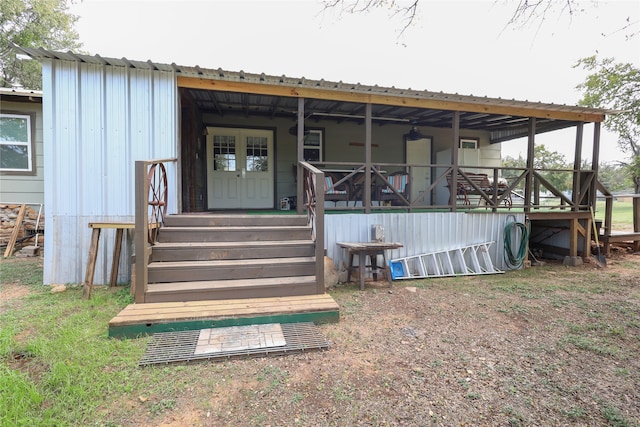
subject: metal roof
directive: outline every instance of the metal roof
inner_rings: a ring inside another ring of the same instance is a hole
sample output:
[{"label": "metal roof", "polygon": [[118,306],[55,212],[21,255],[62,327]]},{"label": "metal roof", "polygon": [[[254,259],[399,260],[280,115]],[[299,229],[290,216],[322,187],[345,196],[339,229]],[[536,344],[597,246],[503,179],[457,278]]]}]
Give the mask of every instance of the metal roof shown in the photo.
[{"label": "metal roof", "polygon": [[37,102],[41,103],[43,94],[39,91],[16,88],[0,88],[0,99],[8,101],[25,102]]},{"label": "metal roof", "polygon": [[[373,123],[403,122],[418,126],[450,127],[454,111],[460,111],[460,127],[466,129],[482,129],[492,132],[491,141],[498,142],[526,135],[526,128],[530,115],[538,118],[536,128],[538,133],[572,126],[581,121],[602,121],[607,114],[616,114],[614,110],[486,97],[390,87],[373,86],[349,83],[261,74],[180,65],[104,57],[15,46],[15,48],[37,60],[50,60],[73,61],[90,64],[172,72],[178,77],[194,82],[212,80],[230,87],[234,84],[244,89],[231,89],[219,90],[217,85],[186,86],[179,84],[201,110],[213,112],[221,115],[234,114],[296,117],[297,101],[295,94],[302,91],[309,93],[323,93],[322,97],[305,96],[305,114],[309,119],[364,120],[364,103],[357,100],[365,97],[396,100],[388,104],[373,102]],[[275,94],[251,90],[266,85],[282,91]],[[413,102],[412,106],[403,106],[405,99]],[[353,96],[354,101],[348,101],[347,95]],[[422,104],[435,107],[421,107]]]}]

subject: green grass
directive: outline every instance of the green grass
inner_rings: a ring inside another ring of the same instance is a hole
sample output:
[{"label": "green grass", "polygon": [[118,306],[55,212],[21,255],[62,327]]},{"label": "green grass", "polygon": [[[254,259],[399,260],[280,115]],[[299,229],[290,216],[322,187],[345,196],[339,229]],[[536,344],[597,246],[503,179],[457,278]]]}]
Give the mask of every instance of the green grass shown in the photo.
[{"label": "green grass", "polygon": [[129,290],[121,288],[115,293],[106,289],[97,289],[91,301],[82,300],[81,287],[70,287],[65,293],[51,294],[48,287],[42,287],[42,270],[33,268],[33,263],[16,261],[2,263],[3,277],[19,278],[20,286],[27,286],[32,293],[25,297],[19,307],[12,310],[9,305],[0,315],[0,425],[29,426],[93,425],[97,411],[106,398],[112,398],[132,391],[130,380],[141,375],[136,365],[144,350],[144,340],[116,340],[107,338],[107,325],[110,318],[129,302]]},{"label": "green grass", "polygon": [[[622,229],[633,229],[633,206],[632,202],[625,202],[614,200],[613,204],[612,221],[613,230]],[[596,204],[595,218],[600,220],[604,220],[605,210],[605,201],[598,201]]]}]

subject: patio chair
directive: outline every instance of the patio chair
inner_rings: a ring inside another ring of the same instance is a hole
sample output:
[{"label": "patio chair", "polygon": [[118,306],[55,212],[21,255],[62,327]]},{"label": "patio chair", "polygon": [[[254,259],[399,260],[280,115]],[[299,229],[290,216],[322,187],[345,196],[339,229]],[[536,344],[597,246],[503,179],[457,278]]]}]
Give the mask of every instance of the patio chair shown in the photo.
[{"label": "patio chair", "polygon": [[333,201],[335,205],[339,201],[349,201],[350,195],[350,189],[348,183],[342,183],[336,186],[335,184],[334,177],[329,174],[325,174],[325,201]]},{"label": "patio chair", "polygon": [[409,194],[409,177],[407,173],[403,172],[395,172],[388,176],[388,179],[390,186],[380,185],[377,198],[380,202],[385,202],[390,201],[392,205],[398,206],[407,204],[402,198],[408,200]]}]

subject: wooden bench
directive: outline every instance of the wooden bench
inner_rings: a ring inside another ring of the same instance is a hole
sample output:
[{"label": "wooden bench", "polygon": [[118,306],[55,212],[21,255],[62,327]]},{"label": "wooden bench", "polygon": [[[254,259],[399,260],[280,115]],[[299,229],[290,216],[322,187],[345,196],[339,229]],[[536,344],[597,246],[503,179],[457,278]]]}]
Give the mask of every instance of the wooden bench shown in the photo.
[{"label": "wooden bench", "polygon": [[[348,274],[347,280],[349,283],[352,271],[357,269],[359,274],[360,291],[365,289],[366,259],[368,256],[371,264],[368,266],[371,270],[376,281],[378,270],[384,271],[390,288],[392,285],[392,279],[390,270],[386,260],[385,251],[396,249],[403,247],[402,243],[372,242],[338,242],[337,244],[342,248],[347,250],[348,266],[347,264]],[[377,265],[377,255],[382,255],[383,260],[381,266]],[[353,266],[354,256],[358,256],[359,262],[357,266]]]},{"label": "wooden bench", "polygon": [[[496,196],[501,197],[505,192],[509,192],[509,194],[500,202],[504,202],[505,206],[512,206],[512,201],[508,186],[506,183],[498,183],[496,187],[486,174],[465,172],[462,173],[458,172],[457,177],[457,183],[456,200],[461,200],[464,205],[472,205],[469,196],[480,196],[477,203],[479,207],[481,201],[486,201],[485,196],[492,197],[496,189]],[[448,189],[452,189],[452,175],[450,172],[447,176]]]},{"label": "wooden bench", "polygon": [[90,299],[92,290],[100,236],[102,229],[116,229],[115,241],[110,279],[110,287],[116,286],[117,277],[119,268],[119,261],[123,237],[123,233],[125,229],[135,229],[135,224],[131,222],[94,222],[87,224],[92,230],[91,244],[89,250],[85,280],[83,284],[83,299]]}]

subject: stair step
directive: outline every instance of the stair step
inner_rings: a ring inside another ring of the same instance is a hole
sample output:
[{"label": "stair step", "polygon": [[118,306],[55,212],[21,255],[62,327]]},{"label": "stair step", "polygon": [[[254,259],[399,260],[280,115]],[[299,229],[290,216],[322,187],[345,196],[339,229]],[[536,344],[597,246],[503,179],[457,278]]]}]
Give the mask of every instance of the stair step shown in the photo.
[{"label": "stair step", "polygon": [[238,226],[220,227],[215,226],[211,227],[163,227],[158,236],[159,242],[217,242],[246,241],[305,240],[311,238],[311,229],[307,226]]},{"label": "stair step", "polygon": [[148,267],[148,283],[153,283],[208,280],[212,278],[223,279],[233,279],[302,276],[315,274],[315,257],[296,257],[294,258],[280,258],[237,260],[189,261],[167,262],[151,262]]},{"label": "stair step", "polygon": [[136,337],[141,335],[162,332],[269,323],[292,323],[306,321],[312,321],[318,323],[339,321],[339,305],[327,294],[301,296],[197,301],[157,303],[130,304],[109,322],[109,337]]},{"label": "stair step", "polygon": [[163,261],[201,261],[235,259],[280,258],[303,256],[304,257],[314,256],[315,246],[312,240],[291,240],[289,241],[263,241],[241,242],[163,242],[155,244],[152,251],[152,261],[156,262]]},{"label": "stair step", "polygon": [[299,276],[295,277],[284,277],[253,279],[201,281],[149,284],[144,302],[163,302],[208,300],[238,298],[252,298],[286,296],[312,295],[316,293],[315,276]]},{"label": "stair step", "polygon": [[212,214],[190,214],[170,215],[165,218],[164,225],[172,227],[191,227],[196,226],[205,227],[222,226],[222,227],[231,226],[306,226],[308,221],[306,215],[246,215]]}]

